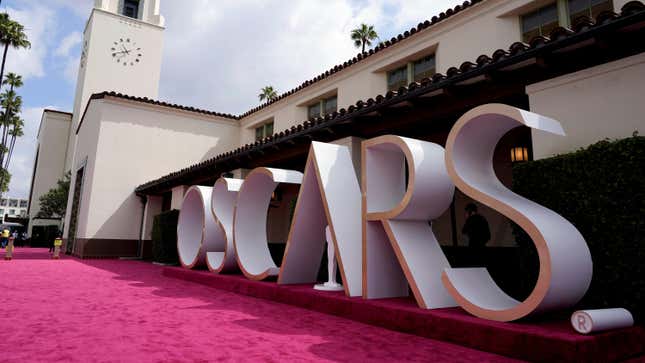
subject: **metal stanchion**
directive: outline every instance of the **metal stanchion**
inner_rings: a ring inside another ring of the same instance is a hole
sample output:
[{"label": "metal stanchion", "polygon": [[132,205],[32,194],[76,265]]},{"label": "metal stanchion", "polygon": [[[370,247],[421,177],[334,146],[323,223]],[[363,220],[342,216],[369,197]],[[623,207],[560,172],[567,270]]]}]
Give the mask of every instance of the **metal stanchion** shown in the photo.
[{"label": "metal stanchion", "polygon": [[52,257],[54,259],[60,259],[60,252],[62,244],[62,238],[59,237],[55,239],[54,244],[54,253]]},{"label": "metal stanchion", "polygon": [[4,259],[7,260],[12,260],[13,251],[14,249],[14,238],[9,238],[9,242],[7,246],[5,251],[5,255]]}]

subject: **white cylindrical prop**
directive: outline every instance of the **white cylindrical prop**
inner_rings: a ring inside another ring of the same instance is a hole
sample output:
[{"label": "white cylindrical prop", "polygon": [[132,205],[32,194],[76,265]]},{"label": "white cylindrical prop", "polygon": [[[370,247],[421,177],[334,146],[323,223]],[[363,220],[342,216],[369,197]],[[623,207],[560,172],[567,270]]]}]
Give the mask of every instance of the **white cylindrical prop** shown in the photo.
[{"label": "white cylindrical prop", "polygon": [[177,246],[180,263],[184,267],[189,268],[204,265],[206,252],[217,248],[220,234],[218,230],[219,225],[215,222],[210,209],[212,187],[198,186],[191,186],[185,194],[179,216],[177,230]]},{"label": "white cylindrical prop", "polygon": [[629,327],[633,325],[634,321],[631,313],[627,310],[623,308],[611,308],[609,309],[580,310],[574,312],[571,317],[571,324],[576,331],[582,334],[586,334],[620,328]]}]

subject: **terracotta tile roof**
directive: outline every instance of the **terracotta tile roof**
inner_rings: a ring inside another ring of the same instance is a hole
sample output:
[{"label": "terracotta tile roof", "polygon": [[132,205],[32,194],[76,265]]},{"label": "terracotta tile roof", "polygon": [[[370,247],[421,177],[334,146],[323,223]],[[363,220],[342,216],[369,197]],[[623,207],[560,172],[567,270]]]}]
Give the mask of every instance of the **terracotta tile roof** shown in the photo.
[{"label": "terracotta tile roof", "polygon": [[401,42],[415,35],[432,26],[449,18],[458,13],[486,0],[471,0],[465,1],[461,4],[442,12],[438,15],[434,16],[430,19],[420,23],[416,26],[405,32],[380,43],[374,48],[362,53],[358,53],[355,57],[341,64],[337,65],[321,74],[309,80],[304,81],[301,85],[279,95],[274,99],[260,105],[240,115],[243,118],[261,110],[301,90],[327,78],[345,69]]},{"label": "terracotta tile roof", "polygon": [[380,43],[374,48],[363,53],[359,53],[354,57],[311,79],[304,82],[297,87],[278,96],[274,99],[245,112],[240,115],[236,115],[221,113],[174,104],[164,102],[151,99],[131,96],[111,91],[94,94],[90,99],[99,99],[108,95],[113,97],[117,97],[157,105],[217,116],[239,120],[293,94],[342,70],[400,42],[420,32],[425,29],[450,17],[485,0],[470,0],[445,11],[425,21],[397,36]]},{"label": "terracotta tile roof", "polygon": [[139,102],[160,106],[178,109],[186,111],[198,113],[213,116],[238,120],[241,118],[235,115],[206,110],[193,107],[176,104],[152,99],[145,97],[139,97],[131,96],[116,92],[112,91],[107,91],[91,95],[93,99],[101,99],[107,96],[129,100]]},{"label": "terracotta tile roof", "polygon": [[588,17],[576,20],[573,29],[557,28],[552,31],[549,37],[538,36],[532,39],[528,43],[518,42],[511,44],[508,50],[500,49],[496,50],[490,55],[481,55],[473,62],[464,62],[458,67],[451,67],[446,71],[446,75],[436,74],[431,77],[402,87],[397,91],[391,91],[366,100],[360,100],[346,109],[342,108],[336,112],[300,124],[257,141],[226,152],[208,160],[190,166],[139,186],[134,191],[139,194],[144,194],[156,187],[162,186],[167,187],[180,185],[193,175],[213,168],[219,163],[229,161],[253,150],[257,150],[325,128],[335,123],[343,121],[359,115],[371,112],[382,107],[448,87],[505,67],[512,66],[548,51],[566,49],[589,39],[599,32],[604,30],[611,31],[620,27],[640,29],[645,21],[645,5],[639,1],[631,1],[623,6],[620,14],[605,12],[598,15],[595,20]]},{"label": "terracotta tile roof", "polygon": [[182,110],[211,116],[215,116],[239,121],[240,117],[234,115],[205,110],[189,106],[185,106],[152,99],[145,97],[140,97],[132,96],[112,91],[105,91],[93,94],[89,98],[82,116],[75,132],[78,133],[82,125],[90,103],[93,100],[102,99],[106,97],[112,97],[159,106],[173,108]]}]

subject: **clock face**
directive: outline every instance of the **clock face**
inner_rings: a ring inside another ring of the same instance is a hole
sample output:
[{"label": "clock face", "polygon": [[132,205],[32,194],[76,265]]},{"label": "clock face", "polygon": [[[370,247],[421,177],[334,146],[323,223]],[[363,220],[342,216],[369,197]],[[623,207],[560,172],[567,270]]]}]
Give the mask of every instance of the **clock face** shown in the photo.
[{"label": "clock face", "polygon": [[116,41],[114,41],[110,49],[112,58],[119,64],[121,64],[125,67],[129,66],[133,66],[141,62],[142,54],[142,49],[134,41],[129,38],[121,38]]}]

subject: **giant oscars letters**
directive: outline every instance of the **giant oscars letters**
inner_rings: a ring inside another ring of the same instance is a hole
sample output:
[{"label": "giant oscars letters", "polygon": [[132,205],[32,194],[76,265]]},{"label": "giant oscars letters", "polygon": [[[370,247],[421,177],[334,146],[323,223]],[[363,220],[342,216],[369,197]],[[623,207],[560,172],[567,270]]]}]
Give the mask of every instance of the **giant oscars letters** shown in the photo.
[{"label": "giant oscars letters", "polygon": [[[592,272],[591,255],[584,239],[575,227],[558,214],[510,191],[498,180],[493,170],[493,152],[500,138],[511,129],[524,125],[534,129],[563,136],[564,132],[559,122],[537,114],[501,104],[490,104],[474,108],[459,119],[450,132],[445,149],[434,143],[390,135],[363,141],[362,148],[360,188],[348,148],[343,146],[312,142],[304,172],[260,167],[251,171],[244,181],[220,178],[213,187],[193,186],[185,195],[177,227],[179,256],[182,266],[189,268],[205,264],[215,273],[235,271],[238,267],[247,278],[258,280],[277,275],[279,284],[315,283],[325,244],[325,226],[329,227],[346,295],[374,298],[407,296],[409,286],[419,306],[425,308],[460,306],[475,316],[496,321],[512,321],[533,314],[571,307],[582,298],[590,284]],[[532,293],[521,303],[500,290],[485,268],[451,268],[428,222],[440,216],[450,206],[455,186],[464,193],[511,219],[527,232],[536,246],[540,262],[538,281]],[[267,213],[272,193],[279,183],[301,184],[282,264],[276,267],[268,251],[266,231]]]}]

